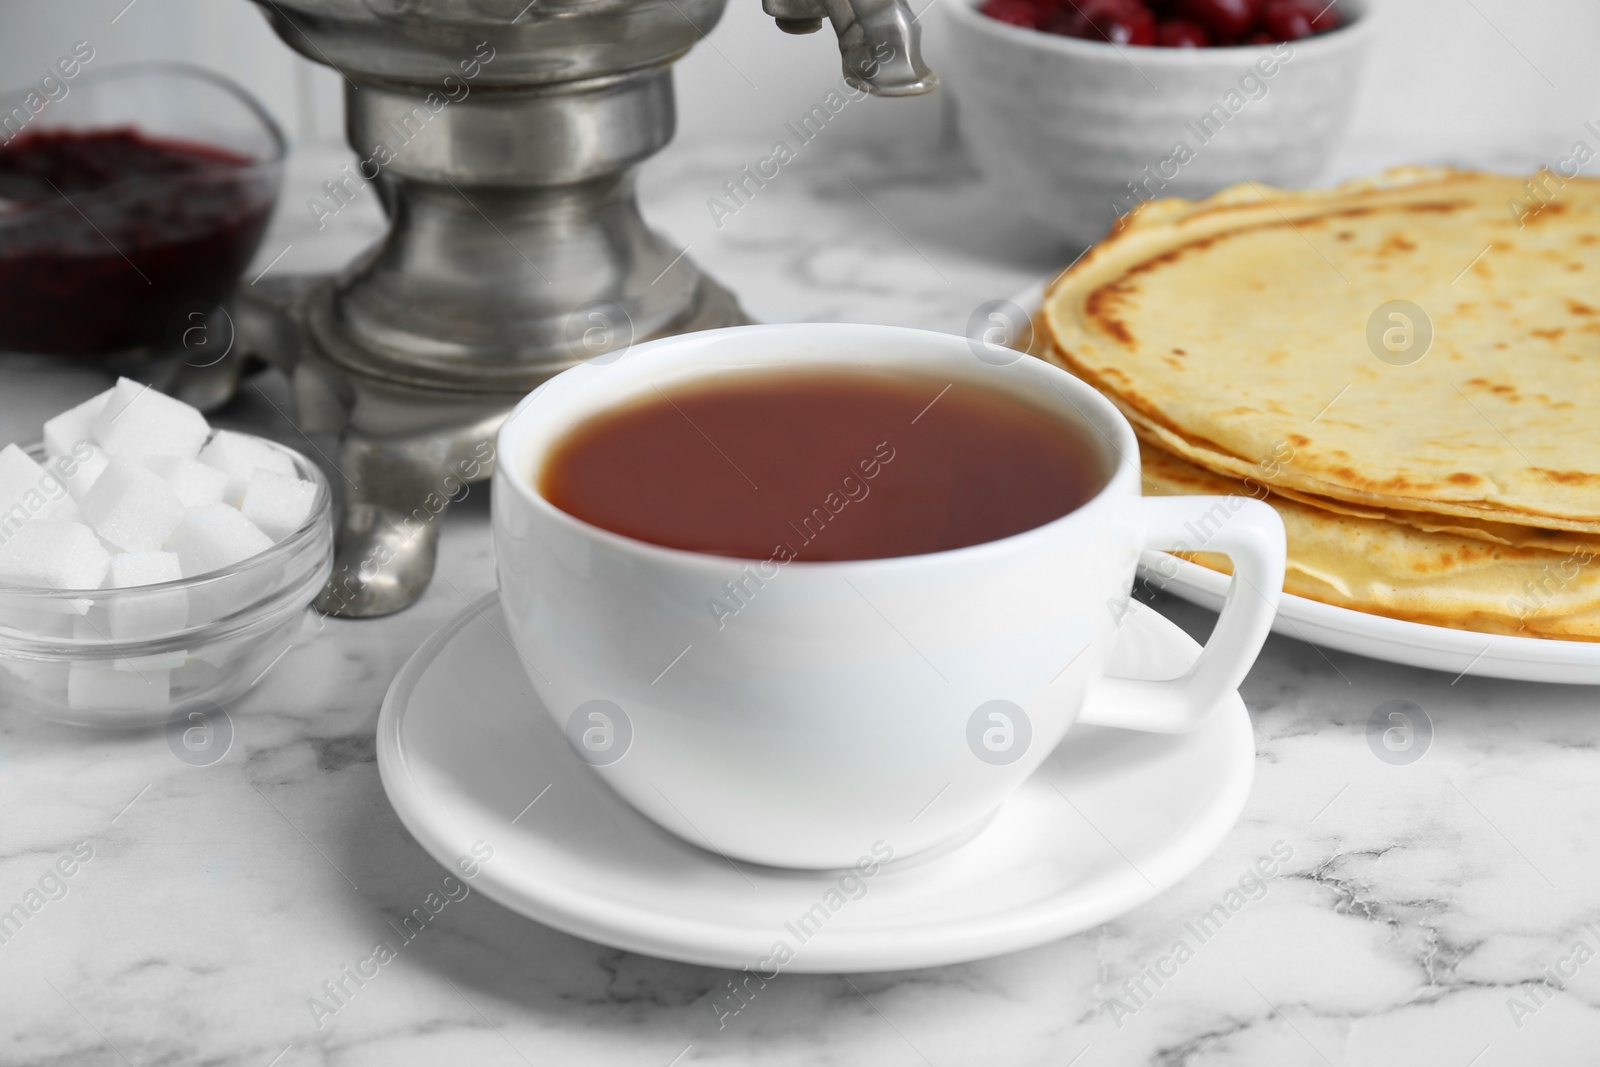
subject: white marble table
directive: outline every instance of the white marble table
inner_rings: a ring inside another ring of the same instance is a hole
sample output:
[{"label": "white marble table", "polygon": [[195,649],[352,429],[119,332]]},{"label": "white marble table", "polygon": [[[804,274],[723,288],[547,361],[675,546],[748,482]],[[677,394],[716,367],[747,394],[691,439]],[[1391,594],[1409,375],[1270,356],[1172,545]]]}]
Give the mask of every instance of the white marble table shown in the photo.
[{"label": "white marble table", "polygon": [[[1255,791],[1239,824],[1212,858],[1179,887],[1104,927],[1020,954],[926,971],[855,976],[783,976],[720,1031],[713,1005],[730,974],[613,951],[537,926],[475,894],[443,915],[330,1018],[317,1019],[309,1001],[439,882],[442,871],[405,833],[384,798],[374,758],[374,721],[389,678],[427,634],[492,584],[486,488],[475,488],[444,524],[438,576],[419,606],[383,621],[309,623],[296,647],[230,712],[236,733],[226,757],[206,768],[179,762],[160,733],[117,735],[44,725],[11,707],[0,712],[0,910],[41,886],[56,895],[0,947],[0,1064],[251,1064],[622,1064],[1128,1065],[1555,1065],[1595,1063],[1600,1024],[1600,845],[1600,713],[1595,690],[1448,677],[1273,638],[1242,692],[1255,721],[1259,758]],[[1074,253],[1041,243],[987,194],[981,180],[955,151],[819,146],[718,231],[703,203],[761,144],[667,153],[644,181],[647,213],[766,317],[887,321],[960,331],[979,302],[1015,292]],[[291,245],[283,270],[334,266],[376,231],[370,203],[318,233],[307,227],[303,196],[339,166],[336,155],[308,151],[296,161],[292,187],[258,262]],[[29,435],[44,415],[97,387],[93,373],[20,363],[1,370],[0,435]],[[1146,976],[1196,919],[1274,847],[1291,855],[1276,876],[1161,986]],[[1367,744],[1368,717],[1392,699],[1410,699],[1432,720],[1432,747],[1409,766],[1380,761]],[[297,440],[269,400],[279,385],[266,378],[220,420]],[[1404,147],[1356,143],[1339,162],[1347,172],[1402,158]],[[1178,601],[1158,606],[1197,634],[1212,616]],[[72,850],[93,855],[58,882],[47,875]],[[1531,166],[1541,145],[1509,158]]]}]

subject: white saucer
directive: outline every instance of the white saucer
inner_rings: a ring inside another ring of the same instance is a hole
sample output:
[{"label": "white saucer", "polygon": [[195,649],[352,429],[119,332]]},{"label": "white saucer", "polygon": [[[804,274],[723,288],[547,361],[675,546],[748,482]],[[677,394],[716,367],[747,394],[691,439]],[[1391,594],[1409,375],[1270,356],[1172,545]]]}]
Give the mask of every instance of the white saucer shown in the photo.
[{"label": "white saucer", "polygon": [[[471,884],[514,911],[571,934],[622,949],[704,965],[772,969],[773,946],[781,940],[794,955],[781,969],[799,972],[877,971],[954,963],[1028,948],[1097,925],[1145,902],[1194,870],[1233,827],[1251,788],[1255,754],[1251,721],[1237,694],[1200,731],[1171,737],[1080,725],[979,833],[963,844],[885,864],[858,889],[834,872],[793,871],[733,862],[685,843],[635,812],[569,750],[563,734],[540,706],[508,641],[497,594],[490,594],[440,629],[407,662],[387,692],[377,730],[377,758],[386,794],[406,827],[432,856],[453,871],[481,840],[494,850]],[[1125,620],[1111,673],[1152,678],[1175,677],[1198,655],[1198,645],[1154,610],[1136,604]],[[793,924],[816,904],[824,915],[801,930]]]},{"label": "white saucer", "polygon": [[[1537,682],[1600,685],[1600,642],[1580,641],[1488,634],[1396,619],[1327,604],[1286,593],[1281,597],[1273,631],[1315,645],[1401,664],[1465,675]],[[1154,580],[1154,575],[1177,573],[1156,584],[1176,595],[1214,611],[1221,607],[1230,580],[1226,575],[1164,553],[1150,553],[1140,575]],[[1010,301],[1032,317],[1041,308],[1047,278],[1014,295]],[[1158,559],[1161,570],[1151,569]]]}]

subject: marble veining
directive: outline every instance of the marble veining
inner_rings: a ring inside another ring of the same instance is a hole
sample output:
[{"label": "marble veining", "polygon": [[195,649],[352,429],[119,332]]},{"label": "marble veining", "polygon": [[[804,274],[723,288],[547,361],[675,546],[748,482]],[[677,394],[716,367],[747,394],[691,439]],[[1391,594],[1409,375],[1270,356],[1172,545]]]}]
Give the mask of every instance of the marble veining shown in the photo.
[{"label": "marble veining", "polygon": [[[1371,661],[1274,636],[1242,692],[1256,725],[1256,787],[1239,825],[1195,875],[1150,903],[1094,930],[1025,952],[954,967],[845,977],[784,974],[726,1020],[713,1007],[734,975],[615,951],[533,924],[469,891],[403,940],[402,919],[439,890],[444,872],[405,833],[385,800],[373,755],[374,719],[389,679],[424,637],[493,584],[484,488],[446,515],[438,577],[415,609],[377,623],[308,619],[294,649],[229,710],[234,733],[226,756],[205,768],[178,761],[161,733],[117,734],[58,727],[0,708],[0,910],[37,892],[42,905],[0,942],[0,1063],[84,1065],[249,1064],[265,1067],[427,1064],[831,1064],[1211,1067],[1232,1064],[1485,1067],[1595,1063],[1600,1023],[1600,712],[1594,690],[1451,676]],[[952,148],[817,144],[718,230],[704,202],[764,144],[703,147],[656,160],[642,185],[647,214],[763,317],[883,321],[961,331],[978,303],[1013,293],[1077,253],[1043,241],[986,194],[981,175]],[[341,158],[304,151],[262,259],[293,243],[286,270],[342,263],[379,230],[371,202],[315,231],[297,206]],[[93,373],[34,364],[8,366],[0,425],[10,437],[35,432],[39,418],[97,387]],[[1372,713],[1395,698],[1414,702],[1433,725],[1426,753],[1412,763],[1381,758],[1369,740]],[[298,441],[271,405],[250,389],[220,421]],[[1343,173],[1405,159],[1406,146],[1358,142],[1340,158]],[[1213,616],[1176,600],[1155,603],[1198,637]],[[342,976],[384,941],[394,955],[359,985]],[[75,849],[93,856],[59,875]]]}]

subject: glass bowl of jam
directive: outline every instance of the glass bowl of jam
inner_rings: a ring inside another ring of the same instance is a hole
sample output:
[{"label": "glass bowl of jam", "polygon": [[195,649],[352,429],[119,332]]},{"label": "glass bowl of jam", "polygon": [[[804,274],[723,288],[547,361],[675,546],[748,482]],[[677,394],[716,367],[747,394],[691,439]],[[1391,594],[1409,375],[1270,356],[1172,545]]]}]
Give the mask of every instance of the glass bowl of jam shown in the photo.
[{"label": "glass bowl of jam", "polygon": [[213,308],[231,291],[256,250],[276,199],[286,150],[282,133],[261,104],[235,83],[201,68],[178,63],[138,63],[87,73],[68,83],[69,92],[33,113],[23,106],[0,116],[0,349],[2,351],[68,356],[94,356],[170,347],[181,334],[185,309]]}]

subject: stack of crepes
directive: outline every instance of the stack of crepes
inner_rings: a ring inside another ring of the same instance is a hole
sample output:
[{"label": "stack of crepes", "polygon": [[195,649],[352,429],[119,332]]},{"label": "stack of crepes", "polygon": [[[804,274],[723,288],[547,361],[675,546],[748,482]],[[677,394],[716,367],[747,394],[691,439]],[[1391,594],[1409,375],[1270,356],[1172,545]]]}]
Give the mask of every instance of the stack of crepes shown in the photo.
[{"label": "stack of crepes", "polygon": [[[1328,189],[1292,193],[1247,182],[1200,203],[1167,199],[1146,204],[1048,288],[1039,317],[1038,352],[1096,386],[1131,420],[1140,438],[1146,494],[1246,494],[1265,499],[1281,513],[1289,535],[1286,592],[1377,615],[1487,633],[1600,642],[1600,181],[1409,169]],[[1226,572],[1225,557],[1198,552],[1188,558]]]}]

